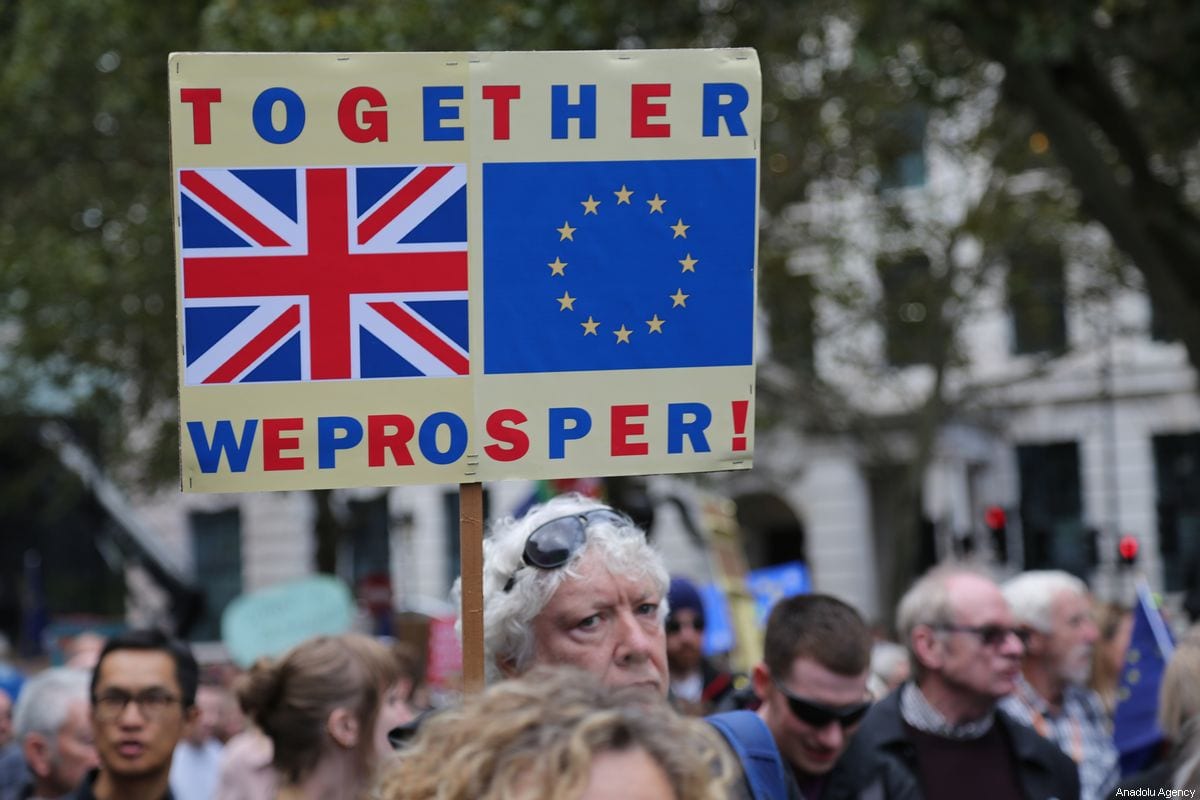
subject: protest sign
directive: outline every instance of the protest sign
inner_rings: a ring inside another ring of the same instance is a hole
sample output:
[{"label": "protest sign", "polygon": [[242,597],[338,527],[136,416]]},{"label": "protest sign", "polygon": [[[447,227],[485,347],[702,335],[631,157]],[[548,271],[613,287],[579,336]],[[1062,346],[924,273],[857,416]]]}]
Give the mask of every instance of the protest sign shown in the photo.
[{"label": "protest sign", "polygon": [[169,64],[177,244],[182,485],[185,491],[245,491],[749,469],[753,450],[754,325],[761,76],[753,50],[715,50],[510,53],[172,54]]}]

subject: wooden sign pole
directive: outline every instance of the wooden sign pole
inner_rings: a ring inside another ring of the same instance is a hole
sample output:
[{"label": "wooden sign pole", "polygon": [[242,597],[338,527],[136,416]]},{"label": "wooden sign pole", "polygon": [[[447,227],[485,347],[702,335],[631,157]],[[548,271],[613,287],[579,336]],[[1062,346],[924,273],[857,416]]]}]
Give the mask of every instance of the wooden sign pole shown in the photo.
[{"label": "wooden sign pole", "polygon": [[467,693],[477,693],[484,688],[483,627],[483,559],[482,544],[484,519],[482,483],[465,483],[460,485],[461,632],[463,657],[463,690]]}]

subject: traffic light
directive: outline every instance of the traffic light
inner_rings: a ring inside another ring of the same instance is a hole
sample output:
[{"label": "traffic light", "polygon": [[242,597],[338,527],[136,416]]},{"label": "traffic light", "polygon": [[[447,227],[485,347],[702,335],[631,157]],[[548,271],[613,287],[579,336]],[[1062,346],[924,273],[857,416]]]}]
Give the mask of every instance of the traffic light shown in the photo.
[{"label": "traffic light", "polygon": [[1007,524],[1007,514],[1003,507],[996,505],[986,507],[984,514],[984,524],[988,531],[994,553],[997,561],[1001,563],[1007,563],[1008,559]]},{"label": "traffic light", "polygon": [[1119,562],[1122,567],[1132,567],[1136,562],[1139,550],[1139,540],[1134,536],[1128,534],[1121,537],[1118,543],[1118,548]]}]

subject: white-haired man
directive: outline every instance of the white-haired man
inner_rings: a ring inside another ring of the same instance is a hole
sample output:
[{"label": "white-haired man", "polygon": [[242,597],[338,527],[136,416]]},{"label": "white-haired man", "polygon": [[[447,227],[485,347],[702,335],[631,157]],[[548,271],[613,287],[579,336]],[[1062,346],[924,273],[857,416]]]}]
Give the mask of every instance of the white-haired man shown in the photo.
[{"label": "white-haired man", "polygon": [[15,710],[14,725],[17,740],[22,750],[32,780],[15,797],[51,800],[66,795],[80,783],[87,772],[98,765],[95,741],[89,718],[89,674],[82,670],[60,667],[44,670],[25,684]]},{"label": "white-haired man", "polygon": [[1078,766],[1083,800],[1106,798],[1119,777],[1117,753],[1113,744],[1108,718],[1098,695],[1087,686],[1092,660],[1092,652],[1099,635],[1093,616],[1091,598],[1085,582],[1064,571],[1047,570],[1025,572],[1007,581],[1002,588],[1017,625],[1026,630],[1026,650],[1014,693],[1002,701],[1002,707],[1017,719],[1034,728],[1040,735],[1055,742]]},{"label": "white-haired man", "polygon": [[665,697],[668,686],[664,600],[670,579],[660,556],[647,542],[644,533],[628,517],[598,502],[576,495],[565,495],[535,507],[519,519],[507,519],[494,526],[484,541],[483,577],[485,670],[488,681],[521,674],[538,664],[570,664],[590,672],[608,686],[640,686]]}]

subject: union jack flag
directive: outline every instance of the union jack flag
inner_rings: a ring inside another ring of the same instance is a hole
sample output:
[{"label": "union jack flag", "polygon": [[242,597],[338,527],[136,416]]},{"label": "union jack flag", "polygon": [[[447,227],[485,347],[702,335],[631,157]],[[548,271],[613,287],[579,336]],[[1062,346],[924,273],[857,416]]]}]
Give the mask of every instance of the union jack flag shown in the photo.
[{"label": "union jack flag", "polygon": [[182,247],[185,383],[189,385],[241,382],[294,381],[465,375],[469,371],[467,320],[466,168],[462,165],[233,169],[183,169],[178,172]]}]

